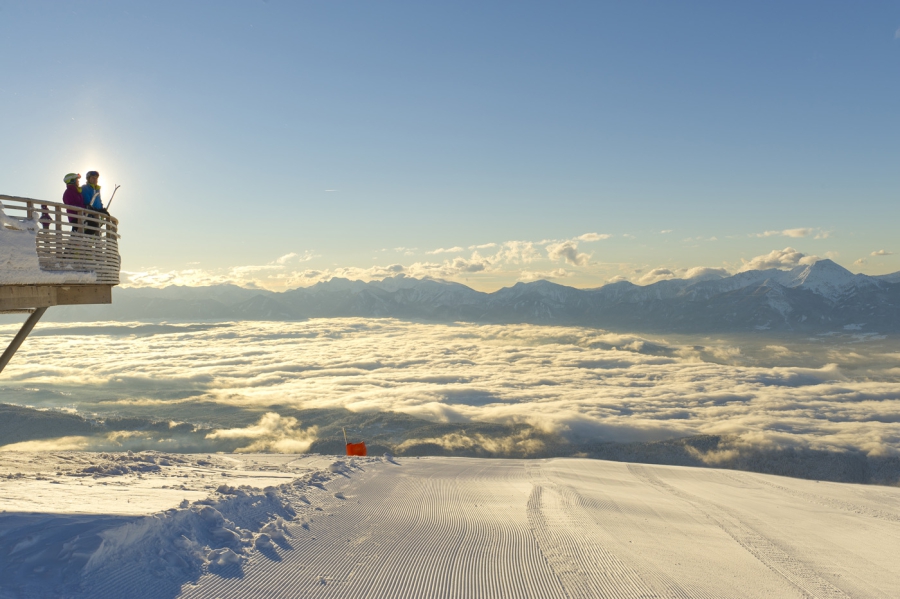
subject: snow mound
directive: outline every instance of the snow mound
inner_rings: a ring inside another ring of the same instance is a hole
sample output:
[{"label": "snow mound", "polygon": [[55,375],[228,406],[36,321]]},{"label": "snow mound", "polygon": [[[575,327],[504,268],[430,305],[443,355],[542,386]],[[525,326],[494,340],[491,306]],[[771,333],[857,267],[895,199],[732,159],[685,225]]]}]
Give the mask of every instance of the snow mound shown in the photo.
[{"label": "snow mound", "polygon": [[40,268],[36,247],[36,234],[33,220],[23,222],[9,218],[0,208],[0,284],[83,284],[96,282],[96,274],[92,272],[45,271]]},{"label": "snow mound", "polygon": [[[299,513],[321,511],[315,502],[334,502],[325,485],[339,476],[348,476],[361,466],[344,462],[338,475],[325,462],[299,477],[290,468],[282,469],[284,483],[262,487],[226,484],[208,485],[211,494],[194,502],[183,500],[175,507],[147,516],[114,516],[100,513],[78,514],[28,514],[0,511],[0,597],[21,596],[115,597],[126,587],[130,598],[177,596],[184,585],[194,583],[204,576],[241,577],[244,566],[257,551],[265,558],[280,561],[279,553],[293,549],[295,534],[308,532],[311,519]],[[168,478],[185,476],[187,468],[176,469],[178,462],[195,468],[191,475],[208,482],[209,468],[196,469],[197,466],[240,462],[223,455],[208,459],[186,458],[154,452],[82,454],[87,462],[67,473],[102,493],[113,486],[133,488],[135,493],[148,493],[148,477],[163,482]],[[36,481],[48,481],[46,476],[25,473],[20,477]],[[254,474],[243,470],[244,477]],[[111,482],[104,477],[118,477]]]},{"label": "snow mound", "polygon": [[73,475],[78,476],[92,475],[96,477],[109,476],[122,476],[134,473],[159,472],[162,467],[186,462],[184,460],[173,455],[160,454],[155,452],[141,452],[136,454],[130,451],[124,454],[111,454],[105,453],[99,454],[97,462],[76,471]]},{"label": "snow mound", "polygon": [[99,592],[120,578],[124,570],[132,578],[160,581],[182,581],[195,579],[206,572],[218,572],[233,567],[239,567],[257,544],[257,538],[264,532],[270,540],[275,532],[281,532],[279,538],[284,539],[284,522],[295,518],[296,512],[282,493],[268,494],[258,491],[239,489],[239,493],[232,492],[196,502],[183,508],[174,508],[101,533],[102,542],[85,566],[85,580]]}]

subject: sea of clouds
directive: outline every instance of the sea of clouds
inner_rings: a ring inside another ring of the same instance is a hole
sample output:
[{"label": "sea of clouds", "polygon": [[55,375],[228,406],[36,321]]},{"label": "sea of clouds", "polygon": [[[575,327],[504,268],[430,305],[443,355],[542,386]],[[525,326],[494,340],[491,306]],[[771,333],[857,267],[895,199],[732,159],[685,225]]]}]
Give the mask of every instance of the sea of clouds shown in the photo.
[{"label": "sea of clouds", "polygon": [[[158,420],[183,418],[190,405],[204,405],[194,420],[216,420],[216,414],[253,412],[253,424],[211,430],[206,435],[212,446],[229,440],[231,450],[297,452],[306,450],[317,438],[317,429],[284,414],[287,409],[341,408],[358,413],[401,413],[434,422],[510,424],[573,442],[619,442],[656,441],[703,434],[732,436],[736,447],[858,451],[870,456],[900,456],[900,349],[894,341],[877,336],[845,334],[808,339],[759,337],[733,338],[649,338],[585,328],[520,325],[427,324],[385,319],[343,318],[291,322],[254,322],[154,325],[135,323],[48,325],[35,331],[2,375],[0,403],[71,410],[83,414],[149,415]],[[521,453],[542,444],[525,431],[515,437],[474,439],[451,434],[427,440],[451,448],[473,443],[516,444]],[[42,448],[67,448],[66,443],[44,440]],[[120,433],[104,444],[124,443],[130,433]],[[72,448],[91,448],[84,438]],[[0,333],[12,335],[15,327],[5,326]]]}]

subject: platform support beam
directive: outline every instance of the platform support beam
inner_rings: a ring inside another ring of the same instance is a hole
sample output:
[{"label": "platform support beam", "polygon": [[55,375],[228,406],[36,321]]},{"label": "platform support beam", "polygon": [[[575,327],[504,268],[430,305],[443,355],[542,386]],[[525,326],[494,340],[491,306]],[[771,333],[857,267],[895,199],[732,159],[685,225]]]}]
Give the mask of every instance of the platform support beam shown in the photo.
[{"label": "platform support beam", "polygon": [[0,357],[0,371],[1,373],[33,329],[34,327],[46,311],[48,307],[39,307],[34,310],[27,319],[8,347]]},{"label": "platform support beam", "polygon": [[112,300],[112,285],[92,285],[0,285],[0,311],[20,309],[28,309],[61,305],[100,304],[110,304]]}]

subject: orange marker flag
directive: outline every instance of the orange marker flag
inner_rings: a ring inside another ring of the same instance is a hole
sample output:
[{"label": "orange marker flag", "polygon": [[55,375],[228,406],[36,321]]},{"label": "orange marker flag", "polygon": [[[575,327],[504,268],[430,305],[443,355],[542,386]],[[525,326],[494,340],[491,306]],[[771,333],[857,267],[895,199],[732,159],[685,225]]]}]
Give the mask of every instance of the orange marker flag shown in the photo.
[{"label": "orange marker flag", "polygon": [[356,443],[350,443],[348,442],[345,429],[342,426],[342,429],[344,436],[346,448],[346,455],[351,456],[367,456],[367,450],[366,446],[364,442]]},{"label": "orange marker flag", "polygon": [[367,450],[366,446],[364,442],[358,443],[346,443],[346,451],[348,456],[367,456]]}]

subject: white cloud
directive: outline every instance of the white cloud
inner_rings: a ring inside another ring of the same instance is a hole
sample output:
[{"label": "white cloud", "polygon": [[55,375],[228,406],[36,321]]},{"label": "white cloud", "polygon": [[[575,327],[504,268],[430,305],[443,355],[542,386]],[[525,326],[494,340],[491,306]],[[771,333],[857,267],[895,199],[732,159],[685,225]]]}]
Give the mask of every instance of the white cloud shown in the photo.
[{"label": "white cloud", "polygon": [[813,256],[804,254],[791,247],[787,247],[782,250],[773,250],[768,254],[755,257],[749,261],[742,259],[743,265],[740,270],[741,272],[752,270],[762,270],[774,268],[791,268],[800,265],[805,265],[812,264],[819,260],[818,256]]},{"label": "white cloud", "polygon": [[162,287],[171,285],[203,286],[229,283],[245,287],[263,286],[271,288],[285,287],[286,281],[294,276],[297,264],[309,261],[320,256],[310,251],[300,254],[290,252],[264,265],[246,265],[227,268],[211,269],[196,268],[167,271],[156,269],[149,269],[141,271],[122,271],[123,286],[136,287]]},{"label": "white cloud", "polygon": [[787,357],[791,356],[793,352],[785,346],[779,345],[766,345],[764,349],[774,354],[779,357]]},{"label": "white cloud", "polygon": [[523,270],[517,280],[524,281],[531,281],[544,279],[549,280],[569,277],[575,274],[562,268],[558,268],[550,271],[533,271]]},{"label": "white cloud", "polygon": [[867,259],[863,258],[860,258],[855,261],[854,262],[853,264],[857,266],[861,266],[867,263]]},{"label": "white cloud", "polygon": [[486,435],[477,433],[473,435],[455,432],[446,434],[439,437],[410,439],[405,441],[398,446],[398,450],[402,451],[410,447],[424,443],[439,445],[449,451],[470,450],[476,448],[494,453],[503,454],[515,453],[528,455],[545,450],[545,442],[535,437],[531,431],[525,430],[518,433],[507,436]]},{"label": "white cloud", "polygon": [[326,281],[333,277],[340,277],[366,281],[379,280],[402,273],[408,276],[419,278],[428,277],[443,279],[449,279],[470,274],[489,271],[496,268],[494,258],[481,256],[478,252],[473,252],[469,258],[459,256],[439,262],[416,262],[409,265],[396,264],[388,266],[374,266],[367,268],[346,267],[312,272],[311,280],[304,282],[298,282],[298,286],[307,286],[315,282]]},{"label": "white cloud", "polygon": [[[375,265],[367,268],[355,267],[342,267],[336,268],[296,270],[284,273],[277,280],[278,285],[267,284],[266,288],[279,288],[290,289],[298,287],[305,287],[320,282],[327,281],[335,277],[366,281],[377,280],[403,273],[415,276],[431,276],[423,270],[431,270],[427,268],[419,268],[424,263],[417,263],[408,267],[401,264]],[[415,268],[415,275],[410,272],[410,268]],[[244,286],[250,286],[249,282],[243,282]],[[267,283],[272,279],[262,279]],[[434,265],[435,269],[441,265]]]},{"label": "white cloud", "polygon": [[893,255],[893,252],[884,250],[885,249],[881,249],[876,251],[871,252],[870,256],[886,256]]},{"label": "white cloud", "polygon": [[234,450],[238,453],[254,453],[261,452],[284,453],[305,453],[316,439],[317,427],[311,427],[305,430],[299,429],[300,423],[295,417],[283,417],[273,411],[264,415],[257,424],[243,428],[216,430],[206,435],[207,440],[234,440],[245,441],[250,444]]},{"label": "white cloud", "polygon": [[671,229],[666,229],[668,230],[664,230],[660,231],[660,234],[666,234],[671,233],[674,231]]},{"label": "white cloud", "polygon": [[808,228],[798,228],[779,230],[771,230],[756,234],[751,236],[762,238],[777,236],[780,236],[794,238],[802,238],[814,235],[814,239],[822,239],[829,238],[832,232],[819,229],[806,227]]},{"label": "white cloud", "polygon": [[[213,269],[205,269],[197,265],[181,270],[146,269],[141,271],[126,271],[122,273],[123,287],[164,287],[169,285],[202,286],[228,283],[250,288],[260,288],[278,291],[307,286],[336,277],[367,281],[378,280],[401,273],[413,277],[429,277],[459,281],[479,288],[487,282],[498,287],[516,280],[532,280],[536,278],[564,278],[558,264],[581,268],[577,275],[596,277],[595,285],[611,276],[612,264],[593,261],[593,253],[579,251],[581,242],[608,239],[612,235],[590,232],[571,239],[532,241],[514,240],[498,243],[488,243],[469,246],[469,257],[462,245],[425,251],[403,246],[394,247],[392,251],[415,257],[392,264],[382,264],[390,255],[390,249],[373,250],[374,255],[366,256],[369,267],[365,263],[352,266],[314,266],[303,264],[321,256],[310,251],[287,253],[265,264]],[[745,261],[742,270],[754,268],[783,268],[816,262],[820,257],[806,255],[790,247]],[[669,266],[640,278],[642,284],[670,278],[694,279],[728,276],[724,268]],[[620,272],[627,272],[632,264],[619,264]],[[838,254],[828,251],[824,255],[833,259]],[[566,272],[565,278],[575,276],[574,272]],[[701,241],[712,241],[716,238],[706,238]]]},{"label": "white cloud", "polygon": [[[681,279],[698,281],[719,279],[730,275],[729,271],[724,268],[716,267],[695,267],[687,269],[678,268],[659,267],[651,270],[636,280],[636,283],[642,285],[649,285],[660,281],[674,279]],[[615,282],[628,279],[620,275],[606,281],[609,282]],[[632,272],[637,275],[642,273],[643,269],[636,269]]]},{"label": "white cloud", "polygon": [[638,281],[639,284],[646,285],[665,280],[676,278],[676,273],[670,269],[661,267],[653,269],[643,276]]},{"label": "white cloud", "polygon": [[[233,445],[244,451],[302,451],[318,434],[293,418],[278,415],[279,408],[345,408],[357,412],[398,412],[441,422],[485,422],[527,424],[574,439],[624,441],[701,434],[736,435],[755,446],[782,445],[838,450],[854,449],[877,455],[900,455],[900,383],[897,369],[900,353],[894,346],[854,344],[852,356],[843,345],[822,340],[754,348],[736,345],[734,341],[689,340],[683,346],[656,339],[587,328],[521,325],[426,324],[385,319],[343,318],[289,322],[229,323],[177,334],[66,334],[64,328],[84,325],[54,325],[61,332],[29,339],[27,359],[13,361],[4,372],[4,383],[23,404],[45,398],[90,410],[116,411],[133,405],[150,406],[160,418],[169,418],[168,408],[198,401],[254,414],[255,425],[212,431],[208,442]],[[13,334],[18,327],[8,324],[0,333]],[[66,358],[80,355],[78,365]],[[783,366],[786,356],[796,366]]]},{"label": "white cloud", "polygon": [[295,258],[299,258],[299,254],[292,252],[282,256],[275,260],[275,264],[283,265]]},{"label": "white cloud", "polygon": [[681,278],[692,280],[697,279],[715,279],[729,276],[730,274],[726,269],[713,267],[694,267],[685,271]]},{"label": "white cloud", "polygon": [[613,236],[609,234],[587,233],[577,237],[576,239],[582,241],[587,242],[591,242],[608,239]]},{"label": "white cloud", "polygon": [[516,264],[528,264],[540,259],[541,257],[533,242],[523,241],[508,241],[500,245],[500,248],[492,258],[492,260],[499,263]]},{"label": "white cloud", "polygon": [[793,228],[795,229],[775,230],[766,231],[755,236],[758,237],[763,237],[782,236],[796,238],[806,237],[814,233],[816,229],[808,228]]},{"label": "white cloud", "polygon": [[569,264],[576,266],[584,266],[588,264],[591,255],[584,253],[578,253],[578,244],[572,240],[569,240],[558,243],[548,244],[546,248],[549,258],[553,261],[559,261],[560,259]]},{"label": "white cloud", "polygon": [[451,264],[456,273],[471,273],[483,271],[491,267],[491,261],[480,256],[475,251],[469,259],[460,257],[454,258]]},{"label": "white cloud", "polygon": [[806,237],[814,233],[814,230],[809,228],[797,228],[793,229],[789,229],[783,230],[781,234],[788,237],[799,238]]},{"label": "white cloud", "polygon": [[[512,240],[500,244],[490,243],[472,247],[497,250],[493,255],[484,255],[474,250],[469,257],[459,256],[439,262],[417,261],[410,264],[394,264],[363,267],[356,266],[300,269],[298,264],[319,257],[311,252],[286,254],[266,264],[217,269],[194,268],[172,271],[156,269],[122,272],[123,287],[163,287],[171,285],[203,286],[229,283],[250,288],[259,287],[274,290],[281,290],[307,286],[336,277],[367,281],[378,280],[402,273],[409,276],[451,279],[478,273],[502,271],[503,275],[515,279],[519,271],[510,267],[533,263],[543,258],[533,242]],[[458,247],[442,248],[426,252],[430,255],[465,251]],[[407,255],[414,255],[416,248],[400,247],[392,248]]]}]

